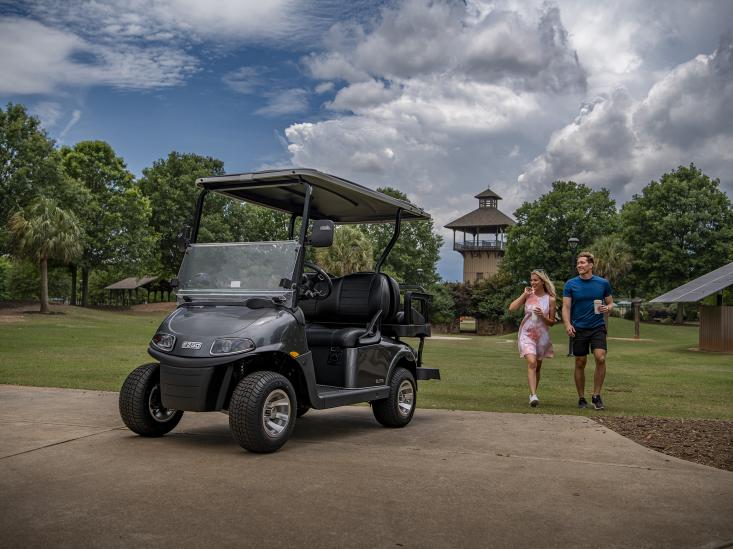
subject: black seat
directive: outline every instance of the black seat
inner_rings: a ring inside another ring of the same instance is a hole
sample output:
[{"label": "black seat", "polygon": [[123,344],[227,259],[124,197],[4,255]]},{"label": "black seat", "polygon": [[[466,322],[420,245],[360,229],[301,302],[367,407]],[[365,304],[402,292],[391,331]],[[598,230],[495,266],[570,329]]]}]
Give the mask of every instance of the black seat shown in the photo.
[{"label": "black seat", "polygon": [[[355,273],[332,279],[333,287],[328,299],[302,301],[301,306],[306,318],[306,334],[309,346],[318,347],[353,347],[380,342],[379,320],[391,318],[396,314],[399,301],[398,289],[395,282],[383,273],[368,272],[370,273]],[[367,327],[375,318],[378,312],[379,316],[372,332],[368,333]]]}]

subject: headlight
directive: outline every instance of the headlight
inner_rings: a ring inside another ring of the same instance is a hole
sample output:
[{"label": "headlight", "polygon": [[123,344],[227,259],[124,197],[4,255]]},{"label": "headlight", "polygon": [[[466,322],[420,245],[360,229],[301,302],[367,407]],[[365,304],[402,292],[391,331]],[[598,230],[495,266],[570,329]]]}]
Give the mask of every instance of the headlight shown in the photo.
[{"label": "headlight", "polygon": [[215,355],[225,355],[241,353],[250,351],[255,348],[254,342],[246,338],[221,338],[215,340],[210,350],[210,354]]},{"label": "headlight", "polygon": [[157,333],[152,339],[151,343],[156,347],[162,350],[167,352],[172,350],[176,340],[175,336],[169,334],[163,333]]}]

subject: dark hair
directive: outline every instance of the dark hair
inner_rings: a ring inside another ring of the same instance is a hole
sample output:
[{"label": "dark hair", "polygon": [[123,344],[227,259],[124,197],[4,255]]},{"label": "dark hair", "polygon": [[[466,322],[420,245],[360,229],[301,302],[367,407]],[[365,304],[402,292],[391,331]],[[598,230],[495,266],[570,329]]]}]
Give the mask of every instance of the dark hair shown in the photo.
[{"label": "dark hair", "polygon": [[594,256],[591,252],[587,251],[582,252],[577,255],[578,259],[582,257],[585,257],[589,263],[594,264]]}]

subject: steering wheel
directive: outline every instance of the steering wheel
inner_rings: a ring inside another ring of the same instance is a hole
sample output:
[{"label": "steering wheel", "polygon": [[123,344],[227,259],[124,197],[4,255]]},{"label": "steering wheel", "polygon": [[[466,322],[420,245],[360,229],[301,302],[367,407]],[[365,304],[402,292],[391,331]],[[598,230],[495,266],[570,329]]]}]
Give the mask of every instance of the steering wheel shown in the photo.
[{"label": "steering wheel", "polygon": [[315,271],[316,276],[309,276],[303,275],[302,296],[308,299],[322,300],[327,298],[331,293],[333,289],[333,283],[326,271],[316,264],[309,261],[304,261],[303,265]]}]

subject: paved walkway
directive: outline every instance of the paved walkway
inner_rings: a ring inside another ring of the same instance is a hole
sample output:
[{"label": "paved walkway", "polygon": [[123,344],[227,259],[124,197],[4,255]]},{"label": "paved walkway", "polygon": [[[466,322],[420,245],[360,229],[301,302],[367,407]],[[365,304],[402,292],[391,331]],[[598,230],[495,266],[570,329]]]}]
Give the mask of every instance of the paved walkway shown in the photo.
[{"label": "paved walkway", "polygon": [[230,437],[225,414],[186,414],[175,431],[161,439],[144,439],[123,428],[117,412],[117,393],[0,386],[0,547],[139,547],[408,547],[719,547],[733,538],[733,473],[689,463],[648,450],[583,417],[418,410],[410,426],[398,431],[379,427],[366,406],[311,412],[298,421],[292,438],[278,454],[254,455],[241,450]]}]

